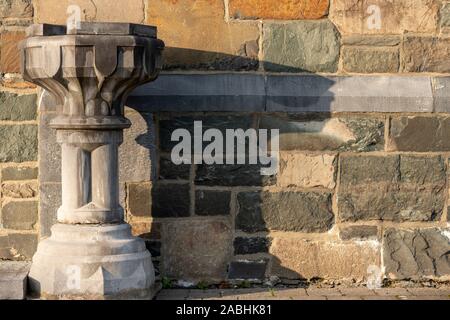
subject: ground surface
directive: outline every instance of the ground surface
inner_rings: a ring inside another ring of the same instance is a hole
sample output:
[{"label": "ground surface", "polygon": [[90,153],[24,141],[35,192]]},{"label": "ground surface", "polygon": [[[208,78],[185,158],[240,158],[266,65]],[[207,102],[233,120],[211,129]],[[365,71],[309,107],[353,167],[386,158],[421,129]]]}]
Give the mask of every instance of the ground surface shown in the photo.
[{"label": "ground surface", "polygon": [[277,288],[273,289],[263,288],[235,289],[211,289],[207,290],[191,289],[163,289],[156,297],[157,300],[255,300],[379,300],[450,300],[450,287],[437,289],[435,288],[387,288],[372,290],[365,288],[293,288]]}]

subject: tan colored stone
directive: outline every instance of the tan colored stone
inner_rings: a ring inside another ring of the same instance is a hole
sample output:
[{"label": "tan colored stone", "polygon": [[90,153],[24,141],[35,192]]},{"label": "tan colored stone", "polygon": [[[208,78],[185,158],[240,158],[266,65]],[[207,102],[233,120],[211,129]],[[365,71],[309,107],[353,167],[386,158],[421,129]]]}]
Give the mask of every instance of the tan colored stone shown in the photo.
[{"label": "tan colored stone", "polygon": [[119,1],[120,5],[116,1],[106,0],[34,0],[33,3],[35,7],[35,21],[38,23],[44,23],[65,24],[69,15],[67,11],[68,6],[73,5],[78,5],[81,10],[81,21],[118,22],[143,23],[145,19],[145,5],[143,0],[133,0]]},{"label": "tan colored stone", "polygon": [[280,168],[277,181],[279,185],[283,187],[296,186],[308,188],[309,187],[323,187],[333,189],[335,185],[334,176],[334,166],[335,156],[326,154],[318,155],[310,155],[298,153],[288,153],[282,152],[280,159]]},{"label": "tan colored stone", "polygon": [[222,0],[153,0],[149,2],[147,24],[158,26],[158,37],[163,39],[167,47],[164,53],[164,64],[172,66],[194,66],[224,62],[228,63],[237,55],[245,55],[253,59],[256,51],[247,49],[259,38],[259,29],[257,23],[224,22],[224,5]]},{"label": "tan colored stone", "polygon": [[[330,11],[330,18],[336,25],[341,32],[345,34],[400,34],[404,32],[433,33],[437,31],[438,19],[438,13],[440,5],[440,1],[436,0],[394,0],[335,0],[331,6]],[[368,10],[371,5],[379,6],[381,18],[380,19],[381,25],[379,29],[375,28],[369,28],[369,20],[373,14]]]},{"label": "tan colored stone", "polygon": [[380,266],[380,247],[377,242],[372,241],[364,242],[345,243],[326,241],[310,241],[302,239],[291,238],[275,238],[271,247],[270,252],[273,257],[271,274],[287,278],[303,278],[310,279],[316,277],[326,279],[353,280],[360,281],[366,279],[368,274],[367,270],[370,265]]},{"label": "tan colored stone", "polygon": [[153,221],[131,221],[129,222],[132,228],[132,233],[134,236],[138,236],[146,239],[150,239],[154,240],[162,238],[161,237],[161,223]]},{"label": "tan colored stone", "polygon": [[161,251],[162,257],[161,274],[168,277],[196,282],[206,279],[210,281],[220,281],[225,280],[228,262],[232,259],[232,247],[231,245],[233,233],[229,224],[221,221],[207,220],[179,220],[165,223],[163,226],[162,239],[162,247]]},{"label": "tan colored stone", "polygon": [[20,73],[20,53],[18,47],[19,42],[25,38],[25,33],[20,31],[9,31],[1,33],[0,39],[0,73]]},{"label": "tan colored stone", "polygon": [[2,185],[1,192],[3,197],[16,198],[32,198],[36,196],[38,192],[38,187],[37,182],[31,182],[29,183],[6,183]]},{"label": "tan colored stone", "polygon": [[318,0],[314,1],[306,0],[230,0],[229,5],[230,17],[238,19],[254,18],[275,19],[281,19],[285,20],[290,19],[318,19],[322,18],[328,14],[329,0]]}]

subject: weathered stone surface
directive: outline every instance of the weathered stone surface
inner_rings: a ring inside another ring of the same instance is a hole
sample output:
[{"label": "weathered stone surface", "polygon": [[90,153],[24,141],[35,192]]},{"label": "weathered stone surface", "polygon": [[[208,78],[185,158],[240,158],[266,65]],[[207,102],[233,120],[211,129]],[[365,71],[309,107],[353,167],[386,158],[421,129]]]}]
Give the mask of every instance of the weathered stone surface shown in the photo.
[{"label": "weathered stone surface", "polygon": [[440,24],[441,28],[445,29],[449,27],[450,27],[450,3],[444,3],[441,8],[440,11],[439,15],[440,17]]},{"label": "weathered stone surface", "polygon": [[33,8],[31,0],[0,0],[0,18],[31,18],[33,15]]},{"label": "weathered stone surface", "polygon": [[366,226],[360,225],[362,226],[357,226],[341,227],[340,230],[339,235],[342,241],[343,240],[374,240],[378,239],[378,230],[377,226]]},{"label": "weathered stone surface", "polygon": [[35,226],[37,222],[38,218],[38,203],[35,201],[22,201],[20,202],[10,202],[2,207],[2,223],[3,227],[8,229],[25,230],[32,230]]},{"label": "weathered stone surface", "polygon": [[162,234],[162,256],[161,275],[173,278],[193,281],[197,281],[207,279],[219,281],[224,280],[226,276],[227,267],[232,255],[232,231],[229,224],[221,221],[214,221],[204,220],[194,221],[179,220],[169,222],[164,224]]},{"label": "weathered stone surface", "polygon": [[329,0],[307,1],[309,0],[229,0],[229,7],[230,17],[236,19],[281,19],[285,20],[308,19],[319,19],[324,17],[328,14]]},{"label": "weathered stone surface", "polygon": [[4,262],[0,262],[0,300],[21,300],[25,299],[26,294],[27,282],[27,277],[30,266],[29,262],[20,262],[6,261]]},{"label": "weathered stone surface", "polygon": [[343,65],[344,71],[359,73],[394,73],[398,72],[399,66],[399,54],[398,49],[386,48],[371,48],[351,47],[345,46],[342,51],[343,57]]},{"label": "weathered stone surface", "polygon": [[195,180],[195,185],[218,186],[265,186],[274,185],[276,182],[276,176],[261,175],[262,165],[257,165],[245,164],[241,165],[235,164],[233,165],[221,164],[207,165],[197,165]]},{"label": "weathered stone surface", "polygon": [[382,150],[384,146],[384,121],[379,118],[352,116],[354,117],[327,118],[327,116],[315,116],[295,115],[276,115],[268,116],[262,116],[260,122],[260,128],[265,129],[280,129],[279,141],[280,145],[280,150],[298,150],[321,151],[329,150],[346,151],[369,151]]},{"label": "weathered stone surface", "polygon": [[38,192],[38,186],[37,182],[30,182],[28,183],[3,183],[1,187],[1,193],[3,197],[16,198],[32,198],[37,196]]},{"label": "weathered stone surface", "polygon": [[28,233],[27,234],[17,233],[11,233],[7,235],[0,235],[0,258],[8,260],[31,260],[33,255],[36,250],[38,241],[37,240],[37,235]]},{"label": "weathered stone surface", "polygon": [[291,192],[242,192],[238,194],[238,204],[239,208],[235,223],[237,228],[246,232],[252,232],[274,230],[304,232],[324,232],[328,230],[333,226],[334,218],[331,207],[331,193],[302,192]]},{"label": "weathered stone surface", "polygon": [[342,37],[342,44],[345,45],[369,46],[395,46],[400,44],[401,40],[401,36],[387,35],[348,35]]},{"label": "weathered stone surface", "polygon": [[264,69],[268,71],[274,71],[297,72],[305,71],[312,72],[334,72],[337,70],[339,57],[340,37],[339,33],[332,23],[326,19],[319,21],[304,21],[292,22],[288,24],[270,23],[264,23],[263,49],[264,59]]},{"label": "weathered stone surface", "polygon": [[[56,130],[49,128],[50,121],[54,118],[55,114],[41,113],[39,116],[39,128],[38,132],[39,140],[39,167],[40,173],[39,178],[40,182],[46,182],[61,183],[61,147],[56,140]],[[41,108],[43,107],[42,103],[40,107]]]},{"label": "weathered stone surface", "polygon": [[2,181],[11,181],[28,180],[32,180],[37,179],[38,175],[38,169],[36,166],[35,168],[29,167],[6,167],[1,170],[1,175]]},{"label": "weathered stone surface", "polygon": [[190,174],[190,170],[191,166],[186,164],[182,164],[178,165],[174,164],[170,157],[171,156],[161,156],[159,163],[159,179],[168,180],[189,180]]},{"label": "weathered stone surface", "polygon": [[234,255],[245,254],[251,254],[268,252],[271,242],[271,238],[263,237],[250,237],[252,238],[244,237],[236,237],[234,240]]},{"label": "weathered stone surface", "polygon": [[251,261],[244,260],[242,261],[232,261],[229,266],[228,279],[239,280],[261,280],[265,278],[265,276],[267,265],[267,260]]},{"label": "weathered stone surface", "polygon": [[186,217],[190,215],[190,191],[189,184],[155,184],[152,189],[152,206],[151,210],[153,217]]},{"label": "weathered stone surface", "polygon": [[66,24],[67,14],[66,12],[69,5],[78,5],[81,9],[81,17],[82,21],[120,22],[141,23],[145,21],[145,4],[139,0],[132,0],[122,1],[118,9],[117,4],[107,0],[37,0],[32,2],[36,8],[35,21],[39,23]]},{"label": "weathered stone surface", "polygon": [[355,280],[360,281],[366,279],[369,274],[367,270],[369,266],[374,265],[380,267],[380,246],[373,243],[358,243],[346,242],[346,243],[327,241],[310,241],[297,238],[292,237],[288,238],[275,238],[269,252],[272,254],[272,265],[270,274],[285,278],[296,279],[310,279],[315,278],[347,280]]},{"label": "weathered stone surface", "polygon": [[257,40],[259,36],[258,22],[240,23],[231,21],[227,23],[224,18],[224,2],[220,0],[180,0],[174,3],[170,0],[156,0],[148,3],[147,23],[158,26],[158,36],[165,41],[167,48],[164,54],[166,68],[186,68],[217,69],[221,70],[232,69],[242,70],[254,69],[258,66],[257,55]]},{"label": "weathered stone surface", "polygon": [[40,183],[39,188],[40,197],[39,201],[40,211],[39,223],[40,227],[40,233],[41,237],[49,237],[51,233],[51,228],[57,221],[57,211],[61,204],[61,184],[49,183]]},{"label": "weathered stone surface", "polygon": [[357,157],[351,156],[341,156],[340,177],[340,186],[338,192],[338,210],[342,221],[372,220],[411,221],[434,221],[440,218],[444,207],[446,178],[444,160],[439,156],[424,157],[401,155],[403,156],[361,156]]},{"label": "weathered stone surface", "polygon": [[[421,33],[433,33],[437,30],[438,13],[440,5],[440,1],[436,0],[419,0],[415,1],[405,0],[398,0],[394,1],[386,0],[375,0],[371,1],[363,0],[336,0],[331,7],[330,12],[330,18],[337,26],[342,33],[349,34],[401,34],[405,31]],[[369,7],[374,5],[379,8],[380,18],[380,23],[378,28],[376,11],[369,11]]]},{"label": "weathered stone surface", "polygon": [[449,229],[443,229],[434,228],[426,229],[404,230],[391,228],[386,230],[383,243],[384,261],[387,276],[392,279],[418,279],[426,277],[444,277],[448,278],[450,275],[450,246]]},{"label": "weathered stone surface", "polygon": [[[156,159],[155,134],[153,119],[153,115],[142,112],[138,112],[130,108],[126,108],[125,115],[132,123],[132,126],[128,129],[124,131],[124,141],[119,149],[119,173],[120,181],[125,182],[133,182],[150,181],[152,178],[152,173],[155,168],[152,165],[152,159]],[[132,153],[133,157],[133,162],[129,158]]]},{"label": "weathered stone surface", "polygon": [[144,239],[158,240],[161,239],[161,230],[162,226],[161,223],[153,221],[131,221],[129,222],[132,228],[132,233],[134,236],[138,236]]},{"label": "weathered stone surface", "polygon": [[0,35],[0,44],[1,42],[0,51],[0,72],[5,73],[20,73],[20,55],[19,50],[17,46],[19,42],[25,38],[25,33],[17,31],[3,31]]},{"label": "weathered stone surface", "polygon": [[[232,130],[241,129],[246,130],[252,127],[253,119],[251,115],[246,114],[244,115],[229,115],[207,116],[177,116],[166,119],[161,119],[159,122],[160,150],[167,152],[172,152],[173,147],[177,145],[180,141],[171,141],[172,135],[173,132],[178,129],[183,129],[188,130],[192,137],[194,137],[194,122],[201,122],[203,134],[207,130],[212,128],[220,130],[225,138],[226,129],[234,129]],[[204,142],[203,147],[207,146],[210,142]],[[192,140],[191,142],[192,150],[194,145]]]},{"label": "weathered stone surface", "polygon": [[212,216],[217,215],[230,215],[230,210],[231,192],[227,191],[198,190],[196,190],[195,195],[195,214],[203,216],[208,215]]},{"label": "weathered stone surface", "polygon": [[37,155],[37,126],[33,125],[0,125],[0,162],[15,162],[36,161]]},{"label": "weathered stone surface", "polygon": [[406,36],[403,42],[403,47],[402,64],[404,72],[429,72],[446,73],[450,72],[450,59],[449,55],[450,39],[446,38],[429,37],[421,36]]},{"label": "weathered stone surface", "polygon": [[388,142],[388,151],[414,151],[418,152],[437,151],[450,151],[450,140],[447,138],[450,133],[450,117],[440,117],[436,116],[432,117],[410,116],[404,116],[400,117],[393,117],[391,120],[390,130]]},{"label": "weathered stone surface", "polygon": [[36,94],[18,95],[13,93],[7,92],[0,92],[0,120],[19,121],[23,121],[32,120],[36,119],[36,111],[37,107],[36,102]]},{"label": "weathered stone surface", "polygon": [[144,216],[150,217],[151,212],[152,196],[151,189],[152,191],[152,186],[150,182],[146,183],[133,183],[127,184],[128,211],[134,216],[141,217],[146,217]]},{"label": "weathered stone surface", "polygon": [[311,155],[300,153],[293,153],[281,152],[280,159],[279,171],[277,179],[277,184],[283,187],[295,186],[308,188],[311,187],[321,187],[333,189],[335,185],[335,162],[336,157],[333,155],[321,154],[323,155]]}]

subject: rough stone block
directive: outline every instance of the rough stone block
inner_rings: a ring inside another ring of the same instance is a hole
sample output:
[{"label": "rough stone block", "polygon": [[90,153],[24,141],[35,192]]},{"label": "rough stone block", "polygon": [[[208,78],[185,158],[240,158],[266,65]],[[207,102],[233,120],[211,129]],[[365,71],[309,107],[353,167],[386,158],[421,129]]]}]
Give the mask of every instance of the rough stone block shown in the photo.
[{"label": "rough stone block", "polygon": [[35,120],[37,107],[36,100],[36,95],[34,94],[18,95],[13,93],[7,92],[0,92],[0,120],[15,121],[20,121]]},{"label": "rough stone block", "polygon": [[7,0],[0,0],[0,18],[31,18],[33,15],[33,8],[31,0],[13,0],[15,1]]},{"label": "rough stone block", "polygon": [[140,0],[129,0],[120,2],[120,7],[118,8],[116,3],[106,0],[34,0],[33,3],[36,9],[35,20],[38,23],[66,24],[67,14],[66,12],[69,5],[78,5],[81,9],[81,17],[82,21],[120,22],[137,23],[143,23],[145,19],[145,4]]},{"label": "rough stone block", "polygon": [[229,268],[228,275],[228,279],[239,280],[261,280],[265,278],[265,276],[267,265],[267,260],[255,261],[250,261],[244,260],[246,261],[234,261],[230,263]]},{"label": "rough stone block", "polygon": [[2,181],[11,181],[28,180],[32,180],[37,179],[38,175],[38,169],[36,166],[35,168],[31,167],[6,167],[1,170],[1,175]]},{"label": "rough stone block", "polygon": [[38,186],[37,182],[28,182],[26,183],[3,183],[1,187],[1,193],[3,197],[14,198],[33,198],[37,196],[38,192]]},{"label": "rough stone block", "polygon": [[7,261],[3,262],[0,262],[0,300],[21,300],[25,299],[26,295],[27,283],[27,276],[30,268],[30,264],[26,262],[20,262]]},{"label": "rough stone block", "polygon": [[404,72],[427,72],[446,73],[450,72],[450,58],[448,55],[448,49],[450,45],[450,39],[446,38],[442,38],[421,36],[407,36],[403,42],[403,59],[402,63]]},{"label": "rough stone block", "polygon": [[38,203],[35,201],[22,201],[20,202],[9,202],[2,207],[2,223],[3,227],[8,229],[25,230],[32,230],[35,226],[37,222],[38,218]]},{"label": "rough stone block", "polygon": [[368,46],[398,46],[401,42],[401,36],[395,35],[344,35],[342,39],[342,45]]},{"label": "rough stone block", "polygon": [[450,27],[450,3],[444,3],[441,8],[440,11],[439,15],[440,17],[440,24],[441,28],[445,28],[443,29]]},{"label": "rough stone block", "polygon": [[57,211],[61,204],[62,195],[61,192],[61,184],[57,183],[40,183],[39,187],[40,193],[39,205],[40,207],[40,219],[39,217],[40,233],[41,237],[49,237],[51,234],[51,228],[57,221]]},{"label": "rough stone block", "polygon": [[275,238],[269,252],[272,254],[272,265],[270,274],[285,278],[294,279],[309,279],[316,278],[329,279],[350,280],[360,281],[365,279],[369,276],[368,267],[373,265],[380,267],[380,246],[376,243],[353,243],[349,242],[344,243],[328,241],[310,241],[292,237],[287,238]]},{"label": "rough stone block", "polygon": [[330,21],[326,20],[319,21],[304,21],[292,22],[288,24],[270,23],[265,23],[263,27],[264,28],[263,37],[264,69],[268,71],[297,72],[336,72],[338,66],[340,46],[340,36],[338,31]]},{"label": "rough stone block", "polygon": [[19,42],[25,38],[25,33],[17,31],[3,31],[0,36],[0,44],[1,42],[0,51],[0,72],[5,73],[20,73],[20,54],[19,50],[17,46]]},{"label": "rough stone block", "polygon": [[279,171],[277,179],[277,184],[283,187],[295,186],[308,188],[313,187],[321,187],[333,189],[335,185],[335,161],[336,157],[333,155],[321,154],[323,155],[310,155],[299,153],[289,153],[283,152],[280,156],[280,160]]},{"label": "rough stone block", "polygon": [[131,215],[138,217],[150,217],[151,212],[152,196],[152,186],[149,182],[147,183],[133,183],[127,184],[128,204],[128,210]]},{"label": "rough stone block", "polygon": [[308,19],[319,19],[324,17],[328,14],[329,0],[323,0],[315,1],[303,0],[299,1],[295,0],[229,0],[229,7],[230,17],[236,19],[280,19],[285,20]]},{"label": "rough stone block", "polygon": [[152,189],[152,206],[151,211],[153,217],[158,217],[162,218],[167,217],[186,217],[190,215],[190,188],[189,184],[155,184]]},{"label": "rough stone block", "polygon": [[[397,1],[383,0],[364,1],[358,0],[335,0],[330,10],[330,18],[337,26],[342,33],[349,34],[401,34],[406,31],[420,33],[434,33],[437,28],[438,15],[440,4],[440,0],[418,0],[414,1],[406,0],[395,0]],[[376,23],[377,13],[377,9],[381,20],[378,28]],[[369,11],[369,6],[377,6]]]},{"label": "rough stone block", "polygon": [[165,41],[167,47],[164,54],[165,68],[173,68],[190,69],[194,68],[224,70],[246,70],[258,68],[258,49],[257,40],[259,36],[258,22],[240,23],[226,22],[224,18],[224,2],[220,0],[180,0],[175,3],[169,0],[156,0],[148,3],[147,23],[158,26],[158,36]]},{"label": "rough stone block", "polygon": [[396,156],[341,156],[340,179],[340,186],[338,192],[338,208],[340,217],[344,221],[373,220],[409,221],[435,221],[440,219],[445,201],[445,193],[446,177],[444,160],[439,156]]},{"label": "rough stone block", "polygon": [[172,221],[164,224],[162,234],[162,264],[161,275],[172,278],[186,280],[195,282],[207,279],[211,281],[221,281],[225,279],[227,272],[227,266],[232,256],[232,231],[229,223],[218,221],[203,220],[184,220]]},{"label": "rough stone block", "polygon": [[186,164],[182,164],[178,165],[174,164],[170,157],[171,156],[160,156],[159,165],[159,179],[166,180],[189,180],[190,174],[190,170],[191,166]]},{"label": "rough stone block", "polygon": [[27,234],[17,233],[12,233],[5,235],[0,235],[0,258],[7,260],[31,260],[32,257],[36,250],[38,241],[36,234],[26,233]]},{"label": "rough stone block", "polygon": [[450,231],[446,229],[433,228],[425,229],[404,230],[391,228],[386,230],[383,245],[384,261],[387,276],[392,279],[422,279],[426,277],[450,277]]},{"label": "rough stone block", "polygon": [[33,125],[0,125],[0,162],[14,162],[37,161],[37,147],[38,143],[37,138],[37,126]]},{"label": "rough stone block", "polygon": [[399,69],[399,54],[398,49],[390,48],[371,48],[351,47],[345,46],[342,51],[343,57],[343,68],[345,72],[366,73],[396,73]]},{"label": "rough stone block", "polygon": [[201,216],[228,215],[230,214],[230,210],[231,192],[227,191],[198,190],[196,190],[195,195],[195,214]]},{"label": "rough stone block", "polygon": [[271,239],[266,237],[236,237],[234,240],[234,255],[247,254],[264,253],[268,252],[271,243]]},{"label": "rough stone block", "polygon": [[242,192],[238,194],[238,213],[235,220],[236,228],[246,232],[253,232],[273,230],[304,232],[324,232],[332,228],[334,217],[331,207],[331,193],[305,192],[296,192],[292,191],[280,192],[265,192]]},{"label": "rough stone block", "polygon": [[355,226],[341,227],[340,230],[339,235],[341,239],[342,240],[377,240],[378,238],[378,230],[377,226],[371,226],[357,225],[359,226]]},{"label": "rough stone block", "polygon": [[50,128],[49,125],[55,114],[41,113],[39,117],[40,118],[39,125],[39,130],[38,134],[39,138],[39,168],[40,172],[39,179],[40,183],[48,182],[59,183],[61,182],[61,148],[56,139],[56,130]]},{"label": "rough stone block", "polygon": [[414,116],[404,116],[400,117],[395,117],[391,119],[391,123],[387,149],[390,151],[415,151],[417,152],[450,151],[450,140],[447,138],[450,133],[450,117],[446,117],[436,116],[432,117]]},{"label": "rough stone block", "polygon": [[132,228],[132,233],[134,236],[138,236],[144,239],[157,240],[161,239],[161,227],[162,229],[161,223],[153,221],[129,221],[130,224]]},{"label": "rough stone block", "polygon": [[319,116],[312,116],[296,115],[282,116],[275,115],[271,116],[262,116],[260,122],[260,128],[265,129],[280,129],[279,144],[280,150],[296,150],[319,151],[369,151],[382,150],[384,146],[384,119],[367,117],[349,117],[329,118],[325,115]]}]

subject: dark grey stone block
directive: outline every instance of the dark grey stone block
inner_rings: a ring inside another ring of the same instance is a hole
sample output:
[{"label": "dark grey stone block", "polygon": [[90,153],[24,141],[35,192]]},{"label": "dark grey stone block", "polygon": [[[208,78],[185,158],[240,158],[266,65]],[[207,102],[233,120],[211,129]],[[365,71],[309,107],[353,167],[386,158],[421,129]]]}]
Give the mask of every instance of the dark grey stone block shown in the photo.
[{"label": "dark grey stone block", "polygon": [[196,190],[195,195],[195,214],[203,216],[226,215],[230,215],[230,208],[231,192],[227,191],[198,190]]},{"label": "dark grey stone block", "polygon": [[265,278],[265,274],[267,265],[267,260],[262,260],[260,261],[234,261],[230,263],[228,273],[228,278],[238,280],[260,280]]}]

